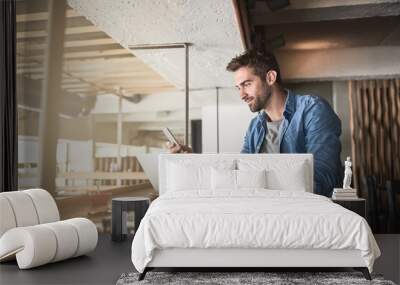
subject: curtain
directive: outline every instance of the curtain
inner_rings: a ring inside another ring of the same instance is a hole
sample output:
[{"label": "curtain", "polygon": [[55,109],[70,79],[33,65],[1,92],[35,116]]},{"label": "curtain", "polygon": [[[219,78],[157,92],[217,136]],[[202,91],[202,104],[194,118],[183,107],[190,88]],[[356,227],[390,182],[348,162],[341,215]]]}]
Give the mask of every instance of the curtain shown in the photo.
[{"label": "curtain", "polygon": [[364,80],[350,81],[350,99],[351,121],[350,125],[352,134],[352,152],[354,162],[355,178],[356,187],[362,190],[361,195],[366,198],[366,188],[363,182],[367,176],[375,176],[379,185],[383,186],[386,180],[396,179],[400,179],[400,79],[384,79],[380,80]]},{"label": "curtain", "polygon": [[0,147],[0,191],[13,191],[17,190],[18,175],[17,136],[17,109],[16,86],[16,5],[15,0],[2,0],[0,3],[0,82]]}]

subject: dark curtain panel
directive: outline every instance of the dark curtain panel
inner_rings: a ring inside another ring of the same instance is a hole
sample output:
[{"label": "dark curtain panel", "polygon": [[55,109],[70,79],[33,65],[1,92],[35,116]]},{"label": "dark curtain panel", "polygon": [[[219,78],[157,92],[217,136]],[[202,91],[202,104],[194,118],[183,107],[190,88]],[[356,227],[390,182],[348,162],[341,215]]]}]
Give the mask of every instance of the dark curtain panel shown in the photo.
[{"label": "dark curtain panel", "polygon": [[0,126],[0,191],[13,191],[17,190],[18,174],[17,163],[18,165],[17,146],[17,109],[16,86],[16,5],[15,0],[0,0],[1,5],[0,8]]}]

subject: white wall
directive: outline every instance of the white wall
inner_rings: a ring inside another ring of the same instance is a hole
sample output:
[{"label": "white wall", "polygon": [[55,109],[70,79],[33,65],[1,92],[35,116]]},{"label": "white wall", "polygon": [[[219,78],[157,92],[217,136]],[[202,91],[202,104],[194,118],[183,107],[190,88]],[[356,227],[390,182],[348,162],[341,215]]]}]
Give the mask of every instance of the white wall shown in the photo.
[{"label": "white wall", "polygon": [[[238,91],[232,88],[224,88],[219,90],[219,152],[240,152],[245,134],[251,120],[258,113],[252,113],[244,102],[241,101]],[[202,130],[202,148],[203,153],[210,152],[217,152],[217,121],[216,98],[216,92],[213,96],[210,92],[207,96],[208,100],[206,104],[201,108]]]},{"label": "white wall", "polygon": [[[219,152],[240,152],[242,146],[245,133],[251,120],[256,114],[251,112],[246,104],[239,105],[232,105],[220,106],[219,117],[219,129],[220,133],[219,138]],[[216,106],[207,106],[202,108],[202,120],[203,128],[202,132],[203,146],[203,153],[210,152],[217,152],[217,141]]]}]

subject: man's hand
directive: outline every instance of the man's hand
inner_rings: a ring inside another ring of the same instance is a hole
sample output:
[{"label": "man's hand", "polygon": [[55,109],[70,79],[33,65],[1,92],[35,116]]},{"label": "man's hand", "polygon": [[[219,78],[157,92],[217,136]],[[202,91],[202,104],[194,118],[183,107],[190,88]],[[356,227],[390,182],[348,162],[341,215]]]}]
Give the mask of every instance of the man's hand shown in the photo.
[{"label": "man's hand", "polygon": [[166,145],[170,153],[192,153],[193,151],[191,147],[185,145],[172,143],[171,142],[167,142]]}]

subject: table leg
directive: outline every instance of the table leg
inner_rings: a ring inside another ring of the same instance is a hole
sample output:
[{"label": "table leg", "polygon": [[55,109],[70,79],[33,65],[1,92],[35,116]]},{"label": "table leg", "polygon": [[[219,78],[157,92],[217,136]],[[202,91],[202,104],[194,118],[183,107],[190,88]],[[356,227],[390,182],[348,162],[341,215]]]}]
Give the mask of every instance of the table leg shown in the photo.
[{"label": "table leg", "polygon": [[112,240],[115,241],[122,241],[122,203],[120,203],[116,201],[112,201]]}]

